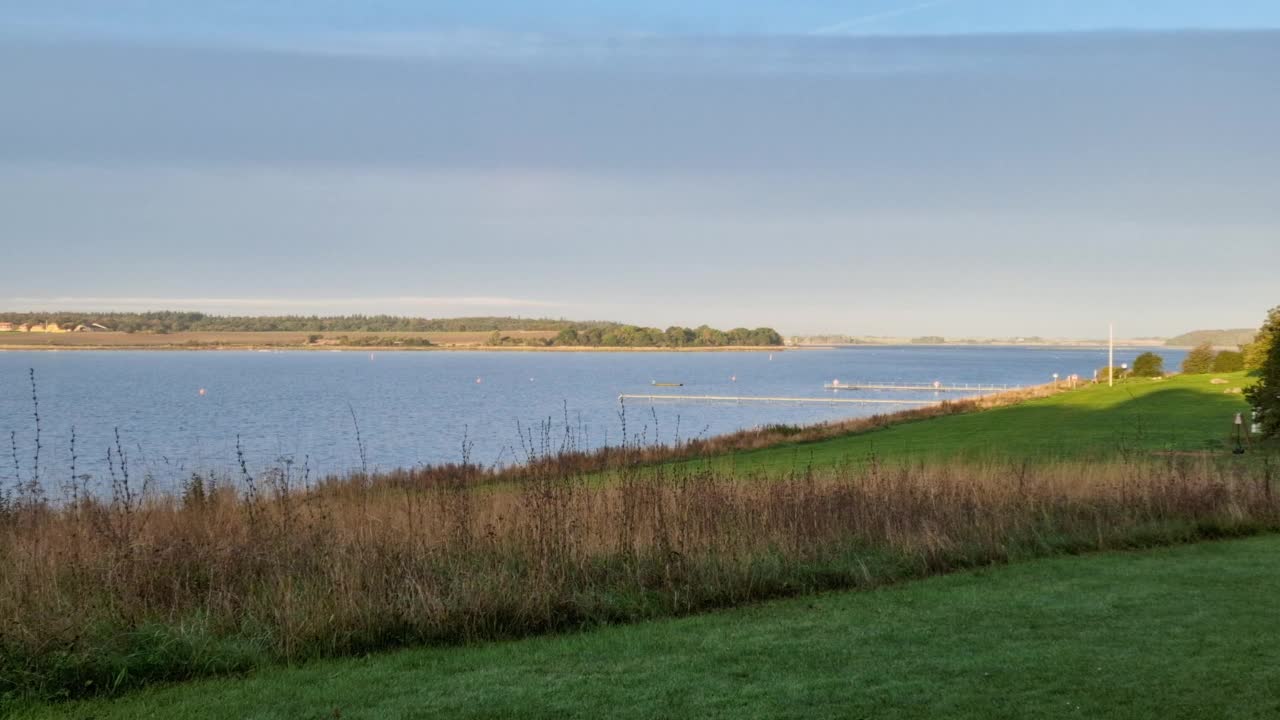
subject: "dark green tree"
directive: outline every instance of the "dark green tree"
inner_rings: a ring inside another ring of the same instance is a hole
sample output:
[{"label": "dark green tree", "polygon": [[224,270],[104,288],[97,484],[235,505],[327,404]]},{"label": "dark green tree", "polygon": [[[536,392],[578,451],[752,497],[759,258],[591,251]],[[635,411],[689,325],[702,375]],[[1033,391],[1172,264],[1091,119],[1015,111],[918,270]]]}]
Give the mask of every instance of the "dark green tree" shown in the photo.
[{"label": "dark green tree", "polygon": [[1272,338],[1258,370],[1261,379],[1246,391],[1246,395],[1254,409],[1264,437],[1280,437],[1280,342],[1276,342],[1275,338],[1280,336],[1280,306],[1271,310],[1259,336]]},{"label": "dark green tree", "polygon": [[1253,342],[1244,347],[1244,368],[1252,372],[1261,371],[1271,349],[1276,343],[1276,338],[1280,333],[1280,306],[1271,309],[1266,320]]},{"label": "dark green tree", "polygon": [[1132,368],[1132,374],[1139,377],[1162,377],[1164,374],[1163,358],[1153,352],[1148,351],[1141,354],[1135,359]]},{"label": "dark green tree", "polygon": [[1218,353],[1215,357],[1212,367],[1212,371],[1216,373],[1228,373],[1241,371],[1244,367],[1243,360],[1243,356],[1242,352],[1225,350]]},{"label": "dark green tree", "polygon": [[1185,374],[1206,374],[1212,372],[1215,353],[1211,344],[1203,343],[1193,348],[1182,362],[1181,371]]},{"label": "dark green tree", "polygon": [[1119,366],[1114,366],[1110,368],[1110,374],[1108,366],[1104,366],[1095,370],[1095,378],[1097,382],[1102,383],[1108,382],[1109,377],[1115,380],[1120,380],[1129,375],[1131,371]]}]

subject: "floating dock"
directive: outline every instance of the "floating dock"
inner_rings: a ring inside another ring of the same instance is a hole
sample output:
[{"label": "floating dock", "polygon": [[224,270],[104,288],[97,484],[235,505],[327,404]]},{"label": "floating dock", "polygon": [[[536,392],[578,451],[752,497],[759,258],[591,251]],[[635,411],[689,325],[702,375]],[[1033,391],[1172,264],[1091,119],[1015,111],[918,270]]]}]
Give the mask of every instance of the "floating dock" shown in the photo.
[{"label": "floating dock", "polygon": [[729,402],[765,402],[831,404],[877,404],[900,405],[937,405],[940,401],[928,400],[904,400],[849,398],[774,397],[748,396],[686,395],[623,394],[618,396],[621,403],[627,400],[639,400]]},{"label": "floating dock", "polygon": [[961,384],[954,385],[930,384],[862,383],[844,383],[837,382],[824,384],[824,389],[831,390],[915,391],[936,392],[1004,392],[1023,389],[1019,386],[1009,385]]}]

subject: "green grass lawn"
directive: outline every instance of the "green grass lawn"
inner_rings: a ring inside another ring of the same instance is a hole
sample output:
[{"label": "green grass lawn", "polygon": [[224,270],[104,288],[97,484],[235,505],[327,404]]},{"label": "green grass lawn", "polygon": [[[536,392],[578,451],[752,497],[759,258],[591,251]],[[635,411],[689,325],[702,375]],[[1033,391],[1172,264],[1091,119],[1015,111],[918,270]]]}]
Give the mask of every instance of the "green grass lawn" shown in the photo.
[{"label": "green grass lawn", "polygon": [[[808,465],[823,466],[875,457],[885,460],[947,459],[1032,461],[1105,458],[1125,453],[1149,454],[1162,451],[1192,452],[1230,450],[1233,415],[1249,410],[1242,395],[1229,392],[1253,382],[1242,373],[1211,375],[1177,376],[1163,380],[1133,379],[1113,386],[1091,386],[1023,404],[896,425],[880,430],[812,443],[783,445],[695,463],[730,464],[740,469],[784,470]],[[1226,379],[1226,385],[1210,384],[1213,378]]]},{"label": "green grass lawn", "polygon": [[511,718],[916,718],[1268,718],[1280,715],[1280,538],[1270,536],[1142,552],[1059,558],[941,577],[878,591],[828,594],[688,618],[606,629],[589,633],[454,649],[427,649],[261,672],[250,678],[202,682],[145,691],[114,702],[85,703],[18,712],[17,718]]}]

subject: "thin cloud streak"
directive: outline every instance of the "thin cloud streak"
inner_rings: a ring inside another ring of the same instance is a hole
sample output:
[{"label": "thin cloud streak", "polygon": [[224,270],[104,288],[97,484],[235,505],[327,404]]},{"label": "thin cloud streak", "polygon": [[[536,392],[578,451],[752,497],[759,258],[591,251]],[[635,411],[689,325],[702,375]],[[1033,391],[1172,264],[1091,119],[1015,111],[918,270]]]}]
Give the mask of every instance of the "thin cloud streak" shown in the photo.
[{"label": "thin cloud streak", "polygon": [[811,34],[818,35],[825,35],[840,34],[859,27],[863,27],[884,20],[911,14],[952,3],[956,0],[930,0],[930,1],[862,16],[814,30]]}]

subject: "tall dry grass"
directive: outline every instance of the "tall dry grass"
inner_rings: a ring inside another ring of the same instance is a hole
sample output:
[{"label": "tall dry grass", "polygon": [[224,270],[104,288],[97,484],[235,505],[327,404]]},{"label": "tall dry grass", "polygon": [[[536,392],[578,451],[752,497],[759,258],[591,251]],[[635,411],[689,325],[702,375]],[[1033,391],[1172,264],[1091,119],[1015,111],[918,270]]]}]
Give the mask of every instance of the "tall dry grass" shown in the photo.
[{"label": "tall dry grass", "polygon": [[1170,458],[1159,462],[1038,465],[864,465],[766,479],[629,464],[607,483],[550,454],[527,467],[519,483],[489,484],[473,466],[314,483],[292,467],[219,485],[194,476],[179,497],[132,493],[125,465],[110,497],[82,496],[60,507],[43,502],[10,502],[0,514],[0,693],[53,697],[112,692],[147,682],[245,670],[265,663],[350,654],[398,646],[510,637],[670,615],[825,589],[866,587],[950,570],[1054,553],[1141,546],[1275,529],[1280,519],[1269,468],[1231,465],[1200,458]]}]

